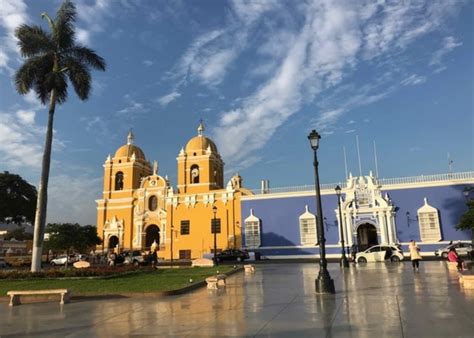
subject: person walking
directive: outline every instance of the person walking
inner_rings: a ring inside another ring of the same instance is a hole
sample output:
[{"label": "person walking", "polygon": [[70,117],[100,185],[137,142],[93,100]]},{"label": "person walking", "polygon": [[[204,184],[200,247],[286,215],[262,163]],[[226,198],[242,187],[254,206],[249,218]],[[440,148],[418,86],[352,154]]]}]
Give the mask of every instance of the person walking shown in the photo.
[{"label": "person walking", "polygon": [[156,247],[152,252],[151,257],[152,267],[154,270],[157,266],[158,259],[157,255],[157,252]]},{"label": "person walking", "polygon": [[409,250],[412,263],[413,271],[419,271],[419,262],[422,258],[419,252],[420,252],[420,248],[417,246],[415,241],[413,240],[411,240],[409,246]]}]

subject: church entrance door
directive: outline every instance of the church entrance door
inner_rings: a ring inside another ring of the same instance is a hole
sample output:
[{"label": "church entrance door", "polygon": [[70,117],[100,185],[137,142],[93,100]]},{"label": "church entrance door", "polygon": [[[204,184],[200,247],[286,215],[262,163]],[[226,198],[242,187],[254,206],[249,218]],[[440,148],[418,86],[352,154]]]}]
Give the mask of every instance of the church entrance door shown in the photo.
[{"label": "church entrance door", "polygon": [[370,247],[378,244],[378,238],[376,228],[373,224],[367,223],[360,225],[357,230],[358,247],[359,251],[363,251],[369,248]]},{"label": "church entrance door", "polygon": [[160,230],[158,226],[154,224],[147,226],[146,230],[145,245],[147,249],[149,249],[155,240],[159,245],[160,241]]},{"label": "church entrance door", "polygon": [[109,238],[108,245],[109,250],[111,249],[115,249],[119,242],[119,240],[117,236],[112,236]]}]

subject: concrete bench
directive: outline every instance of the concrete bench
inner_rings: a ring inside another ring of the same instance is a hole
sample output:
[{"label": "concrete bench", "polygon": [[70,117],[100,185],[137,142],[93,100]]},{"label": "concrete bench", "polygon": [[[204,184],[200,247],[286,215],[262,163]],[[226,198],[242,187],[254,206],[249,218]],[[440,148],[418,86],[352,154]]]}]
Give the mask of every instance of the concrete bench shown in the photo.
[{"label": "concrete bench", "polygon": [[251,273],[255,272],[255,266],[250,264],[246,264],[248,265],[244,265],[245,273]]},{"label": "concrete bench", "polygon": [[60,304],[64,304],[70,302],[71,292],[66,289],[53,289],[51,290],[32,290],[12,291],[8,291],[6,295],[10,296],[10,301],[9,306],[19,305],[21,304],[20,300],[20,296],[33,295],[46,295],[57,294],[61,295]]},{"label": "concrete bench", "polygon": [[463,288],[468,289],[474,289],[474,274],[472,273],[461,273],[460,271],[459,276],[459,281]]},{"label": "concrete bench", "polygon": [[207,288],[210,289],[218,289],[219,286],[221,286],[225,287],[226,283],[226,278],[227,276],[223,274],[218,274],[220,275],[217,275],[206,278]]}]

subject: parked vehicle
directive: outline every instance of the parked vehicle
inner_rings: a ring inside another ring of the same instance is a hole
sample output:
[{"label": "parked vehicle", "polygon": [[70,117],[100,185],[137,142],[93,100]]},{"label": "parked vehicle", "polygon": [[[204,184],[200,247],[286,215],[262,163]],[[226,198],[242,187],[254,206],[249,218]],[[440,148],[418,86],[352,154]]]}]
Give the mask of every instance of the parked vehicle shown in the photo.
[{"label": "parked vehicle", "polygon": [[456,252],[459,256],[469,256],[473,249],[472,243],[469,243],[457,242],[452,244],[445,247],[441,248],[438,249],[434,252],[435,256],[440,256],[445,259],[447,259],[449,250],[453,247],[455,248]]},{"label": "parked vehicle", "polygon": [[61,265],[65,265],[67,261],[68,264],[74,263],[76,260],[76,259],[74,255],[68,255],[70,256],[65,255],[61,255],[51,260],[50,263],[51,266]]},{"label": "parked vehicle", "polygon": [[236,261],[241,262],[245,260],[245,259],[249,259],[249,255],[247,251],[243,251],[236,249],[229,249],[221,252],[216,255],[216,258],[218,262],[227,261]]},{"label": "parked vehicle", "polygon": [[376,245],[371,247],[364,251],[360,252],[356,254],[356,262],[359,263],[376,262],[389,260],[392,262],[398,262],[404,259],[403,253],[400,247],[393,245]]},{"label": "parked vehicle", "polygon": [[6,269],[10,267],[4,260],[0,260],[0,269]]},{"label": "parked vehicle", "polygon": [[147,261],[144,257],[140,251],[127,251],[120,254],[123,258],[123,264],[132,264],[135,266],[146,265]]}]

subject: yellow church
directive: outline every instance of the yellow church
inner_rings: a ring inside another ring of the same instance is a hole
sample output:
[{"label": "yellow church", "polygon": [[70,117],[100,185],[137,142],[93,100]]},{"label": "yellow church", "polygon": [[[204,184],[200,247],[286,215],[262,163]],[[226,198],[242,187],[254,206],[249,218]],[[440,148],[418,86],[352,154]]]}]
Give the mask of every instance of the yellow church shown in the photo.
[{"label": "yellow church", "polygon": [[190,139],[180,151],[177,158],[177,188],[171,187],[167,176],[159,176],[157,161],[152,165],[146,158],[144,153],[134,142],[134,135],[129,131],[126,144],[118,148],[113,157],[109,155],[104,164],[104,182],[102,199],[97,200],[97,220],[98,234],[103,240],[103,250],[148,250],[155,241],[159,245],[158,257],[166,259],[190,259],[199,258],[214,252],[214,235],[211,222],[216,219],[217,252],[225,249],[241,247],[240,197],[252,193],[248,190],[242,187],[242,179],[237,173],[224,186],[224,163],[214,142],[204,135],[204,125],[200,123],[196,136]]}]

